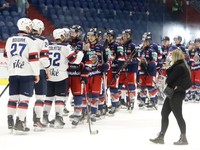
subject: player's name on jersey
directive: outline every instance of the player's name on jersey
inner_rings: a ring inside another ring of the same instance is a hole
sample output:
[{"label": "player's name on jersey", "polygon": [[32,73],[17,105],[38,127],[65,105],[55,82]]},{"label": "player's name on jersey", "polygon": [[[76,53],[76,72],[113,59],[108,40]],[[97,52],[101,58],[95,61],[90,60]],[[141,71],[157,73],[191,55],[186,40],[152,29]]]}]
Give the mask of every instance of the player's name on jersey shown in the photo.
[{"label": "player's name on jersey", "polygon": [[61,50],[61,46],[49,46],[49,50]]},{"label": "player's name on jersey", "polygon": [[14,38],[13,37],[12,42],[25,42],[25,38],[21,38],[17,37],[18,38]]}]

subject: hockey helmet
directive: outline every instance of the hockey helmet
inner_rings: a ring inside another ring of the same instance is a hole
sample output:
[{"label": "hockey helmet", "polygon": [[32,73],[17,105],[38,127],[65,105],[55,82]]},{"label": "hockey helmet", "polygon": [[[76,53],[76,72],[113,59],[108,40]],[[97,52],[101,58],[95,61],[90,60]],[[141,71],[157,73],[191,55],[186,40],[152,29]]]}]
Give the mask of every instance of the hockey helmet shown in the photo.
[{"label": "hockey helmet", "polygon": [[31,20],[28,18],[20,18],[17,23],[17,26],[20,31],[26,31],[27,29],[27,27],[32,29],[32,25],[33,25]]},{"label": "hockey helmet", "polygon": [[108,30],[107,33],[107,35],[112,36],[115,38],[116,35],[114,30]]},{"label": "hockey helmet", "polygon": [[68,28],[63,28],[63,30],[64,30],[66,35],[69,35],[70,33],[70,29]]},{"label": "hockey helmet", "polygon": [[79,25],[73,25],[70,29],[70,31],[75,32],[82,32],[82,27]]},{"label": "hockey helmet", "polygon": [[132,30],[130,29],[126,29],[122,31],[122,34],[127,34],[132,35]]},{"label": "hockey helmet", "polygon": [[194,41],[196,44],[197,42],[200,43],[200,38],[196,38]]},{"label": "hockey helmet", "polygon": [[87,34],[87,35],[91,35],[98,36],[98,33],[97,28],[90,28]]},{"label": "hockey helmet", "polygon": [[65,31],[64,30],[59,28],[60,29],[56,29],[53,31],[53,35],[54,39],[61,39],[63,35],[64,36],[65,35]]},{"label": "hockey helmet", "polygon": [[162,41],[170,41],[170,38],[168,36],[164,36],[162,39]]},{"label": "hockey helmet", "polygon": [[182,41],[182,37],[178,35],[174,37],[174,40],[177,39],[181,42]]},{"label": "hockey helmet", "polygon": [[118,34],[116,38],[117,40],[121,40],[122,38],[122,34]]},{"label": "hockey helmet", "polygon": [[188,45],[195,44],[195,40],[190,40],[188,43]]},{"label": "hockey helmet", "polygon": [[32,20],[33,25],[33,29],[37,31],[43,31],[44,29],[44,24],[41,20],[35,19]]}]

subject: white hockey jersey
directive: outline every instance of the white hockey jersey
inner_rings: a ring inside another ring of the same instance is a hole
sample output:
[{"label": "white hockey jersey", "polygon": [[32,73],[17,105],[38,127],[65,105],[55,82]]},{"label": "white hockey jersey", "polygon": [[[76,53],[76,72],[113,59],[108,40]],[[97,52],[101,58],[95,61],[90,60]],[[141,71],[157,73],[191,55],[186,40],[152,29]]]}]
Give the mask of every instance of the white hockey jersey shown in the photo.
[{"label": "white hockey jersey", "polygon": [[40,70],[44,70],[50,66],[49,53],[49,47],[48,49],[49,43],[48,41],[45,37],[37,35],[33,35],[34,38],[36,39],[39,52],[38,50],[39,57],[40,69]]},{"label": "white hockey jersey", "polygon": [[63,43],[59,43],[51,42],[53,43],[49,43],[49,53],[50,65],[49,69],[51,77],[50,77],[49,81],[61,81],[67,78],[68,78],[68,71],[67,73],[68,66],[69,61],[70,63],[79,64],[82,60],[83,56],[83,52],[79,51],[80,52],[75,52],[71,45],[68,45]]},{"label": "white hockey jersey", "polygon": [[39,69],[38,52],[36,40],[31,36],[27,34],[23,33],[19,33],[18,35],[8,38],[5,48],[5,54],[4,56],[8,58],[8,68],[9,76],[17,76],[15,75],[22,76],[30,76],[28,75],[38,76],[39,74]]}]

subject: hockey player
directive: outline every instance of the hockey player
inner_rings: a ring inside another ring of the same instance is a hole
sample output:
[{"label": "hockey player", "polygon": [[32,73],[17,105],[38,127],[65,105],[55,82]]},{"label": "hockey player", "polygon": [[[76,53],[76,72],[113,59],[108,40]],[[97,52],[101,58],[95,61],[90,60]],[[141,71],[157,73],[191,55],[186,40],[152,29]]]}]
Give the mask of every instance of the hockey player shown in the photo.
[{"label": "hockey player", "polygon": [[122,32],[123,40],[123,45],[125,53],[125,59],[129,60],[130,59],[132,60],[128,63],[127,67],[124,68],[124,70],[122,70],[122,73],[119,80],[119,89],[122,89],[123,85],[125,85],[127,92],[126,91],[128,105],[128,109],[131,111],[133,110],[134,106],[134,104],[136,96],[136,78],[138,70],[138,65],[139,61],[137,58],[137,52],[135,44],[132,41],[132,37],[131,39],[132,33],[131,29],[126,29]]},{"label": "hockey player", "polygon": [[[110,66],[109,65],[106,60],[105,63],[102,63],[102,59],[106,58],[105,57],[105,53],[102,45],[98,44],[98,32],[96,28],[92,28],[87,32],[89,43],[89,47],[86,48],[84,52],[84,58],[83,60],[84,64],[88,62],[92,62],[92,67],[90,72],[87,86],[88,97],[90,98],[91,110],[91,121],[96,121],[96,115],[98,106],[99,98],[100,95],[102,91],[102,72],[106,72],[108,71]],[[86,104],[85,99],[83,103],[84,105]],[[105,58],[102,58],[103,57]]]},{"label": "hockey player", "polygon": [[182,43],[181,45],[182,39],[182,37],[178,35],[174,37],[174,41],[175,45],[176,46],[181,49],[185,54],[186,52],[185,47]]},{"label": "hockey player", "polygon": [[63,29],[55,29],[53,32],[53,36],[56,41],[49,44],[49,52],[50,64],[51,64],[49,69],[50,71],[50,78],[47,83],[47,94],[45,102],[43,118],[45,124],[48,124],[48,115],[49,115],[53,100],[54,102],[55,100],[55,117],[54,128],[62,128],[65,124],[63,120],[63,115],[64,103],[66,99],[66,91],[68,83],[68,75],[67,70],[69,61],[70,62],[76,64],[80,63],[83,57],[83,53],[80,51],[75,51],[71,46],[64,43],[63,43],[65,39],[64,35],[65,33]]},{"label": "hockey player", "polygon": [[125,60],[125,55],[124,50],[122,44],[118,43],[115,42],[115,35],[116,37],[114,30],[108,30],[106,36],[107,34],[108,45],[111,52],[112,60],[111,68],[108,73],[108,82],[107,82],[110,89],[111,97],[111,102],[112,106],[110,111],[109,112],[110,115],[113,115],[116,111],[117,108],[119,104],[119,99],[120,93],[118,91],[119,80],[119,76],[115,75],[118,73],[118,69],[122,66]]},{"label": "hockey player", "polygon": [[[162,55],[160,61],[158,61],[158,65],[156,66],[159,66],[158,72],[157,81],[158,89],[159,87],[160,91],[163,91],[165,87],[166,71],[167,64],[166,60],[170,52],[171,45],[170,40],[171,39],[167,36],[164,36],[162,39]],[[165,97],[164,96],[161,92],[159,92],[157,93],[158,103],[161,104],[163,103]]]},{"label": "hockey player", "polygon": [[169,50],[171,46],[170,42],[170,38],[168,36],[164,36],[166,37],[163,37],[162,42],[163,43],[162,48],[162,58],[160,62],[159,61],[161,68],[160,66],[159,74],[165,76],[166,76],[166,66],[165,68],[166,59],[169,53]]},{"label": "hockey player", "polygon": [[[9,38],[8,39],[6,43],[5,50],[5,57],[6,55],[8,59],[9,81],[10,85],[9,86],[9,95],[10,95],[7,107],[8,107],[8,127],[9,129],[13,129],[13,127],[16,132],[22,132],[22,133],[26,132],[30,130],[29,128],[25,127],[25,122],[24,122],[26,115],[26,114],[28,107],[29,101],[33,94],[33,88],[34,82],[37,83],[39,82],[39,70],[38,51],[38,47],[37,47],[35,38],[29,35],[32,30],[32,22],[30,19],[26,18],[22,18],[18,20],[17,25],[19,32],[18,34]],[[14,122],[13,118],[16,112],[18,117],[17,117],[15,125],[14,126]]]},{"label": "hockey player", "polygon": [[38,47],[39,58],[40,66],[40,81],[34,85],[35,89],[36,101],[34,105],[33,112],[33,121],[35,129],[36,130],[45,130],[43,129],[47,126],[43,124],[42,124],[40,120],[42,116],[43,111],[43,107],[45,99],[47,92],[47,78],[48,80],[50,76],[48,68],[50,66],[49,55],[49,48],[48,50],[49,43],[47,39],[41,35],[44,29],[44,24],[41,20],[36,19],[32,20],[33,24],[32,34],[36,40]]},{"label": "hockey player", "polygon": [[[87,63],[82,63],[82,62],[79,64],[69,63],[68,74],[69,72],[69,77],[68,81],[69,83],[69,87],[72,93],[74,104],[74,110],[73,114],[69,116],[72,121],[72,125],[77,125],[78,122],[83,118],[82,111],[83,93],[83,81],[86,85],[87,83],[87,77],[88,75],[87,70],[85,70],[87,67]],[[82,30],[80,26],[75,25],[70,28],[71,37],[72,36],[73,36],[72,39],[73,43],[71,43],[75,46],[75,50],[78,51],[83,51],[84,45],[85,43],[81,41],[80,40],[80,36],[81,30]]]},{"label": "hockey player", "polygon": [[[68,41],[69,41],[68,43],[75,49],[76,49],[79,42],[81,42],[82,27],[78,25],[72,25],[69,30],[69,37],[70,37]],[[69,93],[70,88],[71,90],[71,85],[70,81],[69,82],[68,91],[67,98],[68,100]],[[71,106],[74,106],[74,99],[72,96],[71,102]],[[72,73],[69,73],[69,80],[70,80],[71,80],[70,78],[71,74]],[[73,114],[68,117],[73,118]],[[66,113],[66,109],[64,109],[65,111]],[[70,67],[69,70],[70,71]],[[73,68],[73,65],[72,66]]]},{"label": "hockey player", "polygon": [[[155,102],[157,90],[155,87],[154,83],[156,76],[156,69],[158,57],[158,48],[156,44],[152,43],[152,41],[151,34],[145,34],[147,35],[143,35],[143,40],[142,38],[143,45],[142,50],[139,55],[140,55],[141,59],[140,63],[139,80],[140,78],[139,84],[141,88],[141,94],[140,92],[141,100],[142,100],[138,107],[140,107],[144,106],[145,103],[147,103],[147,107],[151,107],[155,106],[156,102],[156,100]],[[148,101],[145,100],[149,99],[148,100]]]},{"label": "hockey player", "polygon": [[189,99],[195,99],[193,100],[199,102],[200,100],[200,38],[196,38],[194,42],[195,42],[195,49],[191,49],[189,52],[191,62],[192,60],[194,61],[192,62],[191,63],[191,74],[193,84],[190,95]]}]

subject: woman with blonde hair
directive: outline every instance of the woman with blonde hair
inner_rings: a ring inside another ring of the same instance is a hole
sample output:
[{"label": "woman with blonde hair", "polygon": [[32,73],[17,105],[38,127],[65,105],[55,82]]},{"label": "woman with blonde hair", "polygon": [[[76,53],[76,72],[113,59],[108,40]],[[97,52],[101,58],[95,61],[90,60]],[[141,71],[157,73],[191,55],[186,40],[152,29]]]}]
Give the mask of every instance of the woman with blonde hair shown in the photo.
[{"label": "woman with blonde hair", "polygon": [[184,99],[186,95],[186,90],[191,86],[191,82],[190,71],[188,66],[185,60],[183,52],[179,49],[177,49],[172,52],[172,66],[167,69],[167,74],[166,83],[169,88],[173,89],[173,93],[171,97],[167,96],[163,105],[161,113],[162,118],[161,121],[161,130],[158,135],[155,139],[150,139],[151,142],[155,143],[164,144],[164,136],[167,130],[169,122],[169,115],[172,111],[176,119],[181,132],[180,139],[176,142],[174,142],[174,145],[187,145],[188,143],[186,136],[186,124],[182,114],[182,104]]}]

